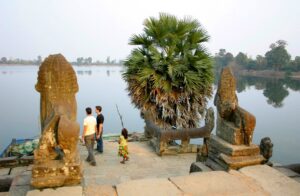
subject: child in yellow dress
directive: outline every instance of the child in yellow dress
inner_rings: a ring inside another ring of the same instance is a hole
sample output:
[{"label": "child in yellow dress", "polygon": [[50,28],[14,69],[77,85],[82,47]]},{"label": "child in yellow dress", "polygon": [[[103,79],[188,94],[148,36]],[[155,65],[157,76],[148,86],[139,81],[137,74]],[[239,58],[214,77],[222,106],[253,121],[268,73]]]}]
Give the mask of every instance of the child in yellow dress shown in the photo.
[{"label": "child in yellow dress", "polygon": [[120,163],[124,164],[126,163],[124,162],[129,160],[128,153],[128,146],[127,144],[128,132],[126,128],[123,128],[119,139],[119,150],[118,152],[119,156],[123,157],[123,159]]}]

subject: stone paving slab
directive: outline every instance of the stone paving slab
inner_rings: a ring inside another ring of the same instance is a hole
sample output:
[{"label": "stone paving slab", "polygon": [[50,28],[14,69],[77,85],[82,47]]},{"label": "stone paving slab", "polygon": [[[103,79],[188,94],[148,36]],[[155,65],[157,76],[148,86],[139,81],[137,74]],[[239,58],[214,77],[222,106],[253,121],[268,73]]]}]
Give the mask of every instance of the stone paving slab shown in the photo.
[{"label": "stone paving slab", "polygon": [[300,182],[300,177],[293,177],[292,179],[298,182],[299,184]]},{"label": "stone paving slab", "polygon": [[233,195],[238,196],[267,195],[269,194],[263,190],[260,186],[253,181],[249,180],[248,177],[242,176],[238,174],[233,173],[229,173],[222,171],[213,171],[211,172],[196,172],[191,175],[187,176],[171,177],[170,180],[172,182],[181,190],[188,195],[222,195],[229,196]]},{"label": "stone paving slab", "polygon": [[0,168],[0,176],[4,175],[8,175],[9,174],[10,168]]},{"label": "stone paving slab", "polygon": [[20,167],[16,167],[12,168],[10,175],[18,175],[24,172],[25,171],[27,171],[28,166],[22,166]]},{"label": "stone paving slab", "polygon": [[21,186],[30,185],[31,178],[31,174],[29,175],[18,175],[14,177],[12,182],[11,186]]},{"label": "stone paving slab", "polygon": [[253,166],[245,167],[239,170],[241,173],[254,179],[267,191],[272,195],[276,195],[280,196],[284,195],[295,196],[299,196],[300,194],[300,183],[299,183],[291,178],[288,177],[275,169],[272,168],[266,165],[256,165],[258,166]]},{"label": "stone paving slab", "polygon": [[82,196],[83,192],[82,191],[82,187],[80,186],[73,186],[69,187],[62,187],[54,189],[51,188],[47,189],[43,189],[42,191],[38,190],[32,190],[27,192],[27,196]]},{"label": "stone paving slab", "polygon": [[295,172],[290,169],[282,167],[272,167],[275,169],[287,176],[290,177],[300,177],[300,174],[299,174]]},{"label": "stone paving slab", "polygon": [[30,187],[29,185],[25,185],[23,186],[11,186],[9,192],[9,196],[26,196],[27,192],[30,191]]},{"label": "stone paving slab", "polygon": [[88,196],[117,196],[117,194],[116,190],[113,186],[107,185],[89,185],[91,186],[87,186],[85,190],[83,195]]},{"label": "stone paving slab", "polygon": [[141,196],[179,196],[183,195],[183,193],[167,179],[160,179],[157,178],[153,179],[148,179],[138,180],[128,181],[120,184],[116,187],[118,195],[119,196],[136,196],[134,195]]}]

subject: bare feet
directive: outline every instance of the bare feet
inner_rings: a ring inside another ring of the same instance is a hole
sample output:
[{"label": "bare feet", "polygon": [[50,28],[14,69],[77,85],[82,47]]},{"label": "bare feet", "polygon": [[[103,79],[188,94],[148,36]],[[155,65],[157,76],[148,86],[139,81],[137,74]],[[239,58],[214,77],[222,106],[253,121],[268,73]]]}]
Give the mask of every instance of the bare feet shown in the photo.
[{"label": "bare feet", "polygon": [[129,157],[127,157],[126,156],[125,161],[129,161]]}]

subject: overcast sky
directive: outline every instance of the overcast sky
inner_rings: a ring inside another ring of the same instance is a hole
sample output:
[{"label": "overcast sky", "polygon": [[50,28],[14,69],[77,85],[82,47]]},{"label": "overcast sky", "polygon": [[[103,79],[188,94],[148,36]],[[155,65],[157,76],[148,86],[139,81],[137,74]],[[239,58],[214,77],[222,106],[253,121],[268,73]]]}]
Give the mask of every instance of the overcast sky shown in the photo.
[{"label": "overcast sky", "polygon": [[117,59],[125,59],[133,48],[127,44],[131,35],[142,32],[144,19],[153,16],[157,17],[159,12],[166,12],[180,17],[189,16],[198,19],[211,37],[210,41],[207,46],[211,54],[217,53],[220,48],[224,48],[236,55],[240,50],[254,57],[258,54],[265,54],[270,44],[281,38],[289,43],[287,48],[292,56],[300,56],[300,0],[205,0],[88,0],[0,0],[0,57],[17,57],[25,59],[34,59],[39,55],[45,57],[53,53],[61,53],[70,61],[82,56],[86,57],[90,56],[95,60],[105,60],[107,56]]}]

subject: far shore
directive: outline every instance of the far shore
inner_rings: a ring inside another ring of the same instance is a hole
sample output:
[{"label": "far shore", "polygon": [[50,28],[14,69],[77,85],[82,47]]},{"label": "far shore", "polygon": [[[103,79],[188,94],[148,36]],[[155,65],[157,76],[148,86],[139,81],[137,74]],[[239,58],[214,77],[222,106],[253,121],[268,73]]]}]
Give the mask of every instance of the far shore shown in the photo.
[{"label": "far shore", "polygon": [[[259,77],[270,78],[274,78],[279,79],[286,78],[286,73],[283,71],[264,70],[240,70],[236,72],[236,73],[241,76],[250,76]],[[300,72],[291,72],[291,75],[289,76],[288,77],[292,79],[299,80],[300,80]]]},{"label": "far shore", "polygon": [[[72,64],[71,62],[72,66],[88,67],[93,66],[123,66],[123,64],[83,64],[77,65],[79,64]],[[0,66],[40,66],[40,64],[0,64]]]}]

